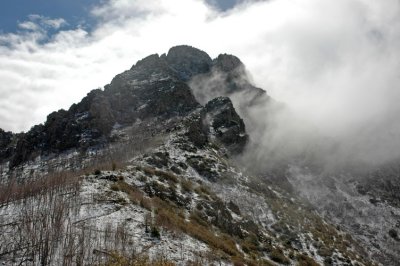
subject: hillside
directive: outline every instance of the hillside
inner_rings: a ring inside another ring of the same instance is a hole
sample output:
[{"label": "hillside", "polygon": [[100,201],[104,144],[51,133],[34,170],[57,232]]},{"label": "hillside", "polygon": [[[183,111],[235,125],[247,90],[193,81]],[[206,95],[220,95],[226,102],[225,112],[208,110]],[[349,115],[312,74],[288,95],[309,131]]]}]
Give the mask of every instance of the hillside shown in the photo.
[{"label": "hillside", "polygon": [[[151,55],[139,61],[130,69],[118,75],[105,88],[92,91],[80,102],[71,106],[68,110],[60,110],[49,115],[45,123],[33,127],[29,132],[17,134],[0,131],[1,184],[0,191],[0,262],[6,265],[344,265],[376,265],[380,262],[395,265],[396,255],[386,261],[380,248],[370,253],[369,237],[363,240],[351,230],[351,223],[336,219],[339,215],[326,215],[327,198],[336,201],[323,192],[328,185],[324,182],[313,190],[311,179],[298,179],[304,173],[295,168],[260,173],[243,165],[241,155],[250,152],[257,140],[246,128],[254,128],[256,119],[249,110],[255,106],[266,104],[280,106],[269,97],[265,91],[252,85],[242,62],[235,56],[223,54],[212,60],[204,51],[188,46],[176,46],[163,55]],[[332,191],[334,196],[343,190]]]}]

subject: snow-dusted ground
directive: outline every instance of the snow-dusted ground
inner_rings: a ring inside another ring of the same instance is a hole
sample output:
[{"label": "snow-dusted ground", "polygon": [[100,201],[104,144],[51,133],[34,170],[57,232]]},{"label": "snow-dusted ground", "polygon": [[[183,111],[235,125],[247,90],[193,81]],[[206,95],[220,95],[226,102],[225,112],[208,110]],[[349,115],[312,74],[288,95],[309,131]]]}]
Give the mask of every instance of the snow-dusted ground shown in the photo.
[{"label": "snow-dusted ground", "polygon": [[[79,191],[69,194],[66,190],[50,198],[49,195],[41,195],[0,206],[0,230],[1,234],[0,257],[0,263],[7,265],[19,265],[22,259],[31,258],[25,252],[22,239],[29,242],[33,236],[28,233],[36,233],[38,238],[44,234],[41,229],[24,230],[18,227],[35,227],[35,223],[40,223],[40,218],[47,215],[51,215],[58,208],[52,206],[52,202],[62,202],[67,211],[62,216],[62,224],[59,228],[64,234],[71,231],[78,235],[75,241],[85,241],[85,248],[74,242],[75,247],[84,249],[86,264],[103,258],[95,258],[116,250],[123,250],[125,254],[146,253],[152,256],[162,256],[183,266],[188,260],[194,260],[209,250],[205,244],[184,234],[175,234],[165,231],[161,232],[161,239],[151,237],[149,233],[145,231],[145,216],[151,214],[149,210],[134,204],[120,204],[122,197],[129,203],[129,200],[123,192],[110,190],[110,182],[98,176],[87,176],[83,181]],[[62,238],[53,252],[51,265],[60,265],[64,263],[62,250],[66,248],[67,237]],[[40,262],[41,255],[37,254],[29,265],[35,265]],[[100,175],[106,176],[119,173],[105,172]],[[27,216],[32,219],[32,223],[26,221]],[[43,230],[50,230],[50,227],[43,227]],[[118,232],[122,232],[123,236],[118,236]],[[18,238],[16,238],[15,230],[17,230]],[[90,251],[95,251],[91,257]],[[80,236],[87,239],[81,240]]]},{"label": "snow-dusted ground", "polygon": [[[301,211],[302,205],[279,189],[269,186],[266,192],[274,196],[267,199],[264,195],[254,192],[248,185],[252,178],[241,172],[226,156],[226,152],[223,148],[207,147],[201,149],[192,147],[184,149],[180,144],[185,132],[169,133],[167,137],[156,137],[145,146],[140,146],[137,151],[131,151],[126,164],[120,169],[111,170],[111,160],[107,166],[109,170],[102,169],[101,173],[94,174],[96,164],[103,164],[105,158],[115,158],[116,151],[132,149],[136,142],[129,137],[138,127],[142,128],[150,122],[138,121],[131,127],[121,128],[116,126],[112,133],[121,140],[106,147],[88,150],[85,154],[74,151],[64,153],[56,157],[39,158],[20,167],[11,174],[5,164],[2,168],[3,183],[13,175],[20,180],[34,179],[49,173],[65,170],[73,171],[81,176],[78,186],[73,184],[55,191],[46,191],[34,196],[0,205],[0,261],[8,265],[17,265],[24,260],[27,265],[37,265],[46,255],[51,265],[72,265],[79,263],[94,264],[103,262],[117,251],[125,256],[148,254],[152,257],[164,257],[180,265],[185,265],[189,261],[200,261],[205,264],[212,249],[204,243],[182,232],[178,233],[161,228],[161,238],[153,237],[146,229],[149,220],[154,220],[154,210],[147,208],[129,198],[128,194],[113,187],[119,179],[143,192],[146,184],[153,182],[168,187],[168,183],[153,174],[146,173],[145,168],[167,172],[171,172],[172,166],[177,168],[180,177],[191,181],[194,187],[206,186],[212,190],[227,207],[231,202],[240,208],[240,214],[229,208],[225,208],[234,223],[252,221],[259,229],[260,239],[266,239],[271,248],[282,250],[284,255],[288,258],[291,249],[286,247],[281,239],[286,233],[275,230],[274,226],[282,223],[284,208],[291,204]],[[178,182],[175,188],[176,196],[189,200],[184,208],[187,223],[191,212],[201,200],[209,205],[213,203],[210,195],[206,201],[196,190],[189,193],[183,191],[182,184]],[[318,253],[317,247],[312,244],[312,237],[302,237],[306,234],[291,226],[292,231],[298,234],[300,244],[295,247],[297,254],[304,253],[322,265],[324,259]],[[207,165],[208,171],[216,177],[203,177],[189,161],[192,157]],[[167,162],[156,167],[148,161],[162,154],[167,157]],[[47,242],[56,244],[42,246],[35,255],[25,251]],[[244,257],[249,258],[237,241],[236,248]],[[144,130],[140,134],[140,142],[148,131]],[[230,264],[223,260],[214,262],[221,265]],[[262,255],[269,262],[268,251]],[[297,265],[295,260],[289,260],[290,265]],[[337,252],[337,258],[343,255]],[[191,144],[184,139],[186,145]]]},{"label": "snow-dusted ground", "polygon": [[317,208],[322,215],[335,224],[339,225],[362,243],[372,259],[386,262],[387,265],[395,265],[399,258],[400,250],[399,242],[388,235],[389,230],[393,228],[400,228],[400,209],[393,206],[383,201],[374,203],[369,195],[362,195],[357,191],[355,179],[354,177],[342,175],[336,176],[330,176],[329,182],[326,181],[326,177],[315,175],[304,169],[293,166],[291,169],[291,181],[295,188]]}]

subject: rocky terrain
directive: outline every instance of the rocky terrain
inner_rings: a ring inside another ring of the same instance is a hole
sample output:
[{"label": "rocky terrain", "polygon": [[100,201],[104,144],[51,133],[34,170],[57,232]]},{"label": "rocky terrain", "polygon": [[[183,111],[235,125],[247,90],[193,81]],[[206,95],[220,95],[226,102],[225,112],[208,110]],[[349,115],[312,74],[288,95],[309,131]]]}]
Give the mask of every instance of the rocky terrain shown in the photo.
[{"label": "rocky terrain", "polygon": [[[235,56],[223,54],[212,60],[204,51],[188,46],[176,46],[163,55],[151,55],[139,61],[130,69],[118,75],[105,88],[92,91],[79,103],[50,114],[44,124],[35,126],[26,133],[15,134],[0,130],[1,185],[0,190],[0,262],[8,265],[258,265],[395,265],[399,258],[397,233],[399,212],[396,186],[397,168],[393,168],[391,175],[376,171],[343,175],[333,174],[326,178],[304,167],[293,165],[260,173],[244,166],[240,158],[254,147],[256,134],[250,134],[257,125],[249,110],[256,105],[276,104],[265,91],[252,85],[241,61]],[[389,180],[379,178],[381,186],[370,186],[365,175],[374,181],[382,174]]]},{"label": "rocky terrain", "polygon": [[399,173],[398,168],[393,165],[386,165],[378,169],[369,170],[360,172],[348,171],[340,173],[316,173],[300,167],[291,167],[288,175],[291,182],[299,193],[318,209],[319,213],[329,220],[338,225],[344,230],[348,232],[362,243],[372,258],[380,262],[384,265],[398,265],[400,255],[398,231],[400,230],[400,211],[398,203],[398,196],[400,191],[398,187],[399,181]]}]

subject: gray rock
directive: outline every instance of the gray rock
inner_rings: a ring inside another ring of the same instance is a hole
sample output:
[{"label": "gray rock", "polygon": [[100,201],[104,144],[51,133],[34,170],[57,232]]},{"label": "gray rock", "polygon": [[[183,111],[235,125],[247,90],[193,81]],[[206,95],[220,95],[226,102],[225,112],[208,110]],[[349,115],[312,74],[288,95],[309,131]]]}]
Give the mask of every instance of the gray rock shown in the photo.
[{"label": "gray rock", "polygon": [[168,52],[166,59],[171,68],[175,70],[178,74],[179,78],[184,81],[188,81],[192,76],[208,72],[210,69],[212,61],[208,54],[196,48],[190,46],[183,45],[177,46],[171,48]]},{"label": "gray rock", "polygon": [[210,126],[212,127],[216,135],[215,135],[218,140],[225,145],[226,145],[231,152],[241,152],[246,144],[248,140],[248,136],[245,130],[245,125],[242,118],[236,112],[230,99],[226,97],[219,97],[212,100],[206,104],[205,108],[206,116]]}]

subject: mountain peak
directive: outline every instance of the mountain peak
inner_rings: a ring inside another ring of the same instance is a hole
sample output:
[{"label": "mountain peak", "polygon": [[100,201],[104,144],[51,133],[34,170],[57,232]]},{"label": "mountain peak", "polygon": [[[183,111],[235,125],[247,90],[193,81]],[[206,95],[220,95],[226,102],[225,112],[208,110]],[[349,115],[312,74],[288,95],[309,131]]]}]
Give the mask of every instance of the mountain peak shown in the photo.
[{"label": "mountain peak", "polygon": [[212,64],[212,60],[208,54],[201,50],[190,46],[184,45],[179,45],[171,48],[168,52],[166,59],[170,67],[175,70],[178,74],[179,78],[185,81],[189,80],[193,76],[199,74],[205,73],[209,71]]},{"label": "mountain peak", "polygon": [[145,67],[152,66],[156,64],[160,61],[160,58],[158,54],[152,54],[138,61],[132,68],[137,67]]},{"label": "mountain peak", "polygon": [[214,61],[214,66],[220,70],[225,72],[229,72],[234,70],[240,67],[244,67],[244,65],[239,58],[233,55],[227,54],[220,54]]},{"label": "mountain peak", "polygon": [[[167,55],[152,54],[138,61],[131,69],[119,74],[102,90],[95,90],[89,93],[80,103],[72,105],[68,111],[62,110],[50,114],[43,125],[35,126],[28,132],[17,138],[15,146],[11,142],[9,136],[0,132],[4,140],[0,141],[2,151],[0,158],[10,159],[11,168],[33,159],[38,155],[56,154],[72,149],[84,150],[90,147],[105,145],[114,139],[112,133],[115,127],[128,127],[137,122],[146,120],[150,124],[156,121],[166,121],[170,119],[177,121],[186,117],[197,110],[203,109],[203,113],[213,118],[214,123],[207,125],[203,125],[201,119],[196,130],[205,126],[212,127],[218,133],[216,137],[225,147],[234,152],[242,150],[247,141],[244,123],[235,110],[229,98],[220,98],[202,107],[188,81],[197,76],[206,78],[217,67],[229,75],[231,71],[236,73],[236,69],[242,64],[238,58],[231,55],[223,54],[213,61],[208,54],[201,50],[187,45],[181,45],[170,48]],[[220,93],[211,98],[231,95],[219,89]],[[244,87],[230,79],[228,86]],[[15,150],[11,159],[9,151],[10,147]],[[166,126],[164,122],[158,122],[160,127]]]},{"label": "mountain peak", "polygon": [[175,58],[190,58],[192,59],[197,57],[199,58],[203,58],[210,62],[212,61],[211,59],[207,53],[197,48],[187,45],[176,45],[178,46],[171,47],[168,52],[166,57],[170,59]]}]

